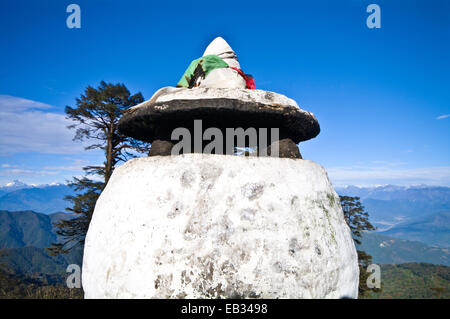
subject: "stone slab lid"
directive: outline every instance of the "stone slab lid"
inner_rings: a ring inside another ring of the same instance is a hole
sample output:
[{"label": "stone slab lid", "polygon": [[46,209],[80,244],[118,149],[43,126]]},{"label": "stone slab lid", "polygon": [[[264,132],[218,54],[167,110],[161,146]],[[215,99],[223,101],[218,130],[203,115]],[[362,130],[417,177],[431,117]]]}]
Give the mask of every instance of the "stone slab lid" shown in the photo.
[{"label": "stone slab lid", "polygon": [[197,88],[189,89],[168,87],[160,90],[149,100],[127,110],[119,122],[119,130],[122,134],[147,142],[151,142],[157,139],[170,140],[172,131],[179,127],[184,127],[193,132],[194,120],[202,120],[202,128],[216,127],[222,130],[225,137],[225,128],[236,128],[241,127],[245,129],[251,127],[258,128],[279,128],[280,138],[290,138],[296,143],[316,137],[320,131],[319,123],[313,114],[299,108],[295,101],[277,93],[260,90]]}]

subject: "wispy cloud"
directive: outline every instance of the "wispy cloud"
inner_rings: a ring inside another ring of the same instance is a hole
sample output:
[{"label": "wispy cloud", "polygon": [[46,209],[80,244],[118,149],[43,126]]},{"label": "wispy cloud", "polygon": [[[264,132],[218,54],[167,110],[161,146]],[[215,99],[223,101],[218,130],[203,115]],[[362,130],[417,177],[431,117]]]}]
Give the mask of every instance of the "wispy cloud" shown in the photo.
[{"label": "wispy cloud", "polygon": [[41,170],[36,170],[20,168],[14,168],[10,169],[0,170],[0,177],[10,177],[15,179],[27,177],[39,177],[51,175],[56,175],[60,173],[55,171]]},{"label": "wispy cloud", "polygon": [[9,168],[18,167],[17,165],[5,163],[3,164],[1,164],[1,168]]},{"label": "wispy cloud", "polygon": [[61,165],[50,166],[44,165],[39,165],[32,167],[28,165],[16,165],[6,163],[0,165],[0,183],[6,184],[8,182],[14,179],[18,179],[33,184],[42,184],[42,179],[48,181],[48,177],[52,177],[52,179],[60,182],[71,179],[74,176],[82,176],[82,167],[90,163],[86,160],[67,158],[61,161]]},{"label": "wispy cloud", "polygon": [[50,105],[22,98],[5,95],[0,95],[0,155],[5,155],[23,152],[32,152],[58,154],[75,154],[83,151],[83,145],[72,140],[74,132],[66,128],[72,123],[63,114],[50,111],[57,109]]},{"label": "wispy cloud", "polygon": [[380,166],[369,166],[363,167],[359,166],[339,167],[328,167],[327,171],[334,186],[356,185],[367,186],[390,184],[402,185],[421,184],[435,185],[450,186],[450,166],[417,168],[404,168],[400,166],[392,165],[384,165]]},{"label": "wispy cloud", "polygon": [[3,112],[7,112],[11,111],[18,112],[25,110],[45,110],[53,108],[52,106],[47,104],[23,98],[6,95],[0,95],[0,110]]},{"label": "wispy cloud", "polygon": [[46,170],[66,171],[82,171],[83,167],[87,165],[89,162],[85,160],[82,160],[74,159],[72,163],[68,165],[50,166],[44,166],[43,169]]},{"label": "wispy cloud", "polygon": [[450,117],[450,114],[444,114],[439,116],[435,119],[439,120],[443,119],[448,118]]}]

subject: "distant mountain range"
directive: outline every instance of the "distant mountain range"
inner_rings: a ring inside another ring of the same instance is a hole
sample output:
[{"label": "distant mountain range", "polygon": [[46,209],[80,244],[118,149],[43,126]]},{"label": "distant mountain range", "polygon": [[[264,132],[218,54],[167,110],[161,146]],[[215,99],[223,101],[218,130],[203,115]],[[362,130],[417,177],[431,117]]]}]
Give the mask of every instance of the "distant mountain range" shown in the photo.
[{"label": "distant mountain range", "polygon": [[[428,263],[438,265],[450,266],[450,188],[446,187],[422,186],[404,187],[388,185],[379,187],[363,188],[352,186],[335,189],[341,195],[358,196],[369,213],[371,221],[379,228],[377,232],[364,233],[360,249],[365,251],[373,257],[373,263],[387,265],[382,267],[384,282],[387,288],[386,293],[377,297],[402,296],[415,296],[432,297],[434,293],[431,288],[448,284],[449,268],[425,264],[403,264],[407,263]],[[28,185],[19,181],[15,181],[0,188],[0,255],[7,253],[0,260],[0,264],[6,261],[8,266],[15,274],[39,276],[43,274],[52,274],[64,278],[68,264],[82,264],[82,249],[77,249],[66,255],[49,256],[45,248],[58,241],[53,224],[60,219],[73,218],[73,214],[63,213],[69,203],[64,200],[64,196],[74,194],[71,188],[63,184],[39,185]],[[426,273],[428,286],[421,290],[417,288]],[[420,275],[416,275],[416,270],[421,271]]]},{"label": "distant mountain range", "polygon": [[335,188],[340,195],[357,196],[361,198],[361,202],[369,213],[369,218],[372,223],[378,227],[378,232],[394,237],[416,241],[420,241],[429,245],[450,248],[450,187],[426,186],[425,185],[404,187],[402,186],[387,185],[376,187],[362,187],[350,186],[342,188]]},{"label": "distant mountain range", "polygon": [[401,239],[374,232],[363,233],[362,243],[358,248],[372,256],[372,262],[376,264],[399,264],[413,262],[420,262],[450,266],[450,249],[444,248],[429,246],[421,242]]},{"label": "distant mountain range", "polygon": [[0,241],[3,248],[14,248],[27,246],[46,247],[56,240],[56,236],[52,230],[51,218],[47,215],[37,213],[30,211],[11,212],[2,210],[0,213]]},{"label": "distant mountain range", "polygon": [[18,211],[31,210],[47,214],[58,212],[64,212],[66,207],[68,207],[70,203],[64,200],[65,195],[74,195],[73,189],[64,184],[29,185],[16,180],[16,181],[7,184],[6,186],[0,187],[0,210]]},{"label": "distant mountain range", "polygon": [[450,211],[450,187],[426,186],[413,186],[407,187],[388,185],[386,186],[361,188],[354,186],[350,186],[343,188],[336,188],[336,191],[341,195],[355,196],[360,197],[366,209],[370,214],[372,222],[379,224],[380,228],[387,228],[404,221],[411,221],[417,218]]},{"label": "distant mountain range", "polygon": [[[337,187],[336,191],[341,195],[356,196],[360,197],[362,202],[369,214],[370,221],[378,227],[377,232],[381,234],[412,241],[419,241],[432,246],[438,246],[444,248],[450,248],[450,187],[430,186],[423,185],[406,187],[402,186],[388,185],[376,187],[365,187],[349,186],[341,188]],[[0,210],[17,211],[32,211],[50,215],[57,212],[64,212],[70,203],[64,200],[64,196],[75,194],[69,186],[63,184],[29,185],[16,180],[0,188]],[[40,239],[50,241],[45,236]]]},{"label": "distant mountain range", "polygon": [[[55,229],[51,224],[62,218],[73,218],[72,214],[60,213],[47,215],[30,211],[20,211],[16,212],[0,211],[0,242],[7,250],[9,263],[16,273],[63,273],[69,263],[81,264],[82,254],[81,249],[70,254],[54,257],[48,256],[45,247],[58,240],[55,234]],[[450,265],[450,249],[432,247],[422,243],[399,239],[377,233],[364,233],[362,242],[361,249],[372,255],[374,264],[398,264],[408,262],[423,262],[444,265]]]},{"label": "distant mountain range", "polygon": [[56,213],[47,215],[30,211],[16,211],[12,212],[3,210],[0,210],[0,238],[1,248],[14,248],[30,246],[41,248],[50,246],[51,242],[56,242],[57,238],[53,224],[62,219],[70,219],[74,217],[74,214],[62,213]]},{"label": "distant mountain range", "polygon": [[28,274],[26,275],[34,274],[66,274],[67,267],[71,264],[76,264],[81,266],[82,262],[82,256],[83,252],[81,249],[77,249],[67,254],[62,254],[55,256],[49,256],[47,250],[43,248],[34,247],[23,247],[7,249],[5,258],[7,259],[8,268],[12,269],[15,274]]},{"label": "distant mountain range", "polygon": [[415,202],[416,201],[429,201],[437,203],[444,203],[449,204],[450,200],[450,187],[438,186],[417,185],[409,186],[383,185],[385,186],[369,187],[361,187],[355,186],[337,187],[335,188],[337,192],[343,195],[356,196],[366,200],[368,198],[382,200],[407,200]]},{"label": "distant mountain range", "polygon": [[0,194],[9,192],[25,188],[29,188],[34,186],[28,185],[18,180],[14,180],[13,182],[10,182],[5,185],[0,187]]},{"label": "distant mountain range", "polygon": [[30,211],[19,211],[13,212],[1,210],[0,213],[0,247],[6,254],[3,259],[7,261],[8,267],[12,269],[15,273],[23,274],[38,273],[64,273],[68,265],[72,263],[81,264],[82,256],[82,251],[78,249],[67,255],[59,255],[55,257],[49,256],[45,248],[50,246],[51,243],[59,241],[55,232],[54,223],[62,219],[71,219],[75,215],[64,213],[56,213],[47,215]]},{"label": "distant mountain range", "polygon": [[417,218],[412,221],[401,223],[387,230],[379,233],[399,238],[406,238],[410,240],[419,241],[430,245],[443,247],[446,248],[450,248],[450,211],[434,214],[427,216]]}]

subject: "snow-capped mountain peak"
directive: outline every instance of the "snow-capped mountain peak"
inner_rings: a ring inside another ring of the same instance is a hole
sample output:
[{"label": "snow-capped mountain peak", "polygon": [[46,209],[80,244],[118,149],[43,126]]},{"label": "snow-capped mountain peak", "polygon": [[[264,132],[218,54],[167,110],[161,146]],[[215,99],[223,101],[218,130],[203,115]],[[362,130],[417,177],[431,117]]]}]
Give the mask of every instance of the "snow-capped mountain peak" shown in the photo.
[{"label": "snow-capped mountain peak", "polygon": [[24,183],[19,180],[15,180],[11,182],[10,182],[5,185],[5,187],[25,187],[28,185]]},{"label": "snow-capped mountain peak", "polygon": [[27,185],[27,184],[22,182],[19,180],[14,180],[14,181],[7,183],[2,187],[0,187],[1,190],[9,192],[26,188],[29,188],[33,186]]}]

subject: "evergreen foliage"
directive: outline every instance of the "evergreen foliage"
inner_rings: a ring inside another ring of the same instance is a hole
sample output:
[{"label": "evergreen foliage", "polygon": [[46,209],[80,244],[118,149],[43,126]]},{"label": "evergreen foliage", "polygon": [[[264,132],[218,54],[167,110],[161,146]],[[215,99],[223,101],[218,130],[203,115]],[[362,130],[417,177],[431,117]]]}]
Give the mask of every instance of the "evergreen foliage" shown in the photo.
[{"label": "evergreen foliage", "polygon": [[[359,197],[340,196],[341,205],[344,212],[344,218],[350,228],[356,246],[361,245],[362,232],[374,230],[376,229],[369,221],[369,214],[362,205]],[[366,295],[371,289],[368,288],[366,282],[370,274],[367,272],[367,268],[372,262],[372,256],[361,250],[357,249],[359,268],[360,273],[359,282],[359,296],[362,297]]]},{"label": "evergreen foliage", "polygon": [[118,122],[120,118],[127,109],[144,101],[141,93],[131,95],[128,89],[122,84],[113,84],[102,81],[97,88],[89,86],[81,96],[77,98],[75,107],[67,106],[65,110],[68,119],[74,122],[68,127],[76,130],[74,140],[91,142],[85,150],[101,149],[104,153],[106,159],[102,165],[84,167],[85,176],[79,178],[75,177],[69,185],[75,190],[75,195],[65,196],[72,205],[65,210],[76,214],[76,218],[69,220],[62,220],[55,224],[57,236],[64,239],[48,248],[51,255],[67,253],[73,248],[83,246],[85,237],[98,197],[108,182],[116,165],[120,162],[124,162],[140,153],[148,153],[149,145],[121,134],[118,130]]}]

